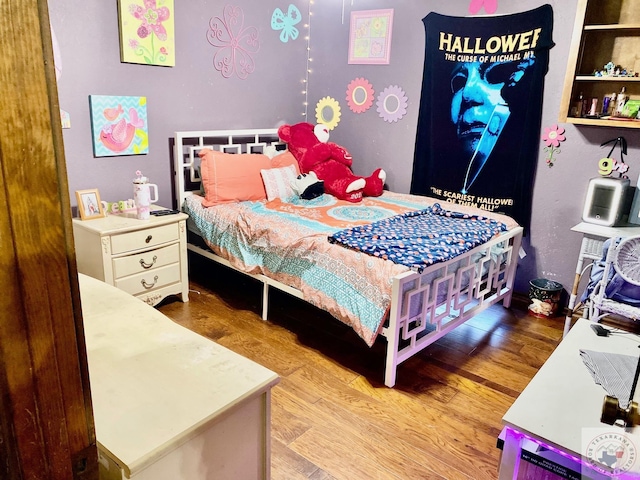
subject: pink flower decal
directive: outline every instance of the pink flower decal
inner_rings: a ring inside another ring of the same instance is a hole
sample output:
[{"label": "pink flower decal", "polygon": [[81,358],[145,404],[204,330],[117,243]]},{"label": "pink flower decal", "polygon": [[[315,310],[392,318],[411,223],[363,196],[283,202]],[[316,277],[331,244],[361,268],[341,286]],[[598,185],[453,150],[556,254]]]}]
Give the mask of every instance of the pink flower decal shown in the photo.
[{"label": "pink flower decal", "polygon": [[144,0],[144,7],[136,4],[129,5],[129,11],[134,17],[142,22],[137,31],[139,38],[144,39],[152,33],[156,35],[159,40],[164,41],[167,39],[167,33],[165,28],[161,22],[168,20],[171,11],[166,7],[157,8],[156,0]]},{"label": "pink flower decal", "polygon": [[368,110],[373,105],[374,97],[374,90],[371,84],[365,78],[357,78],[352,80],[348,86],[346,93],[346,98],[349,108],[355,113],[362,113]]},{"label": "pink flower decal", "polygon": [[545,127],[542,137],[543,142],[547,145],[543,148],[548,154],[546,161],[547,165],[551,168],[554,164],[554,154],[560,153],[560,142],[566,141],[566,137],[564,135],[565,129],[557,125],[553,125],[552,127]]},{"label": "pink flower decal", "polygon": [[497,0],[471,0],[469,7],[469,12],[474,15],[478,13],[483,6],[487,14],[494,14],[497,9]]},{"label": "pink flower decal", "polygon": [[554,125],[551,127],[545,127],[543,137],[542,135],[542,140],[546,143],[547,147],[559,147],[561,142],[565,140],[564,132],[565,132],[564,128]]},{"label": "pink flower decal", "polygon": [[255,69],[255,64],[252,55],[259,51],[258,31],[256,27],[244,27],[244,15],[241,8],[228,5],[223,9],[223,18],[215,17],[210,19],[207,39],[210,44],[218,49],[214,56],[213,61],[214,69],[220,71],[224,78],[229,78],[235,74],[241,79],[246,79]]},{"label": "pink flower decal", "polygon": [[385,88],[378,96],[376,104],[379,116],[389,123],[396,122],[402,118],[407,112],[408,98],[403,90],[398,85],[392,85]]}]

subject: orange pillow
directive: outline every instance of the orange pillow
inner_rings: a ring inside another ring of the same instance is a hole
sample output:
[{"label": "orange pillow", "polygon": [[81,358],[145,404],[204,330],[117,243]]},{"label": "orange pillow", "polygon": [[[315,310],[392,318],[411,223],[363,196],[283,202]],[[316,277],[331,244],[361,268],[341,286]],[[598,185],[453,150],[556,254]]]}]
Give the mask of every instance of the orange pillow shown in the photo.
[{"label": "orange pillow", "polygon": [[300,171],[298,162],[291,152],[287,150],[283,153],[279,154],[275,156],[271,159],[271,168],[279,168],[286,167],[290,165],[294,165],[296,172],[296,176],[300,174]]},{"label": "orange pillow", "polygon": [[208,149],[203,149],[198,153],[201,158],[201,174],[205,192],[205,199],[202,203],[206,208],[218,204],[240,201],[255,201],[266,200],[266,194],[261,175],[261,169],[268,169],[272,167],[271,160],[264,154],[236,154],[224,153]]}]

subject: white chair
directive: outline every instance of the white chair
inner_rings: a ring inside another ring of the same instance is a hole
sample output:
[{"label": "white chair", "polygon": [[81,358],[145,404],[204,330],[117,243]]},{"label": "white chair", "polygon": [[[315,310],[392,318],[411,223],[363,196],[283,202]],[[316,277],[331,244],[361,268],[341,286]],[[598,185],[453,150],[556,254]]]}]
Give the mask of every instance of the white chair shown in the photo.
[{"label": "white chair", "polygon": [[640,235],[635,237],[617,238],[610,239],[606,254],[602,278],[598,281],[589,297],[588,305],[589,319],[596,322],[609,314],[617,315],[634,320],[640,320]]}]

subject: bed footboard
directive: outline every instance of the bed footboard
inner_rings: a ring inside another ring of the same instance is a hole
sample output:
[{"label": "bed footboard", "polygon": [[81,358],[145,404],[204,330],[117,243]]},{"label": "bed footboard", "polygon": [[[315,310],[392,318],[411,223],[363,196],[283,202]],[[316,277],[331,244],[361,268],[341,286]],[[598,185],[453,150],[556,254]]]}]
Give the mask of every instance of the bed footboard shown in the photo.
[{"label": "bed footboard", "polygon": [[392,388],[395,384],[398,365],[419,352],[461,324],[500,301],[506,308],[510,306],[523,229],[518,227],[477,247],[463,255],[449,261],[432,265],[421,273],[409,272],[393,278],[392,301],[388,323],[381,332],[388,342],[386,356],[385,385]]},{"label": "bed footboard", "polygon": [[[433,265],[421,273],[408,272],[394,278],[389,318],[381,333],[387,340],[385,375],[385,384],[390,387],[395,385],[398,365],[472,317],[499,301],[508,307],[510,303],[523,229],[518,227],[454,259]],[[285,148],[278,137],[277,129],[220,130],[176,132],[174,142],[175,208],[181,209],[188,197],[200,191],[200,178],[197,167],[199,161],[197,152],[206,147],[229,153],[261,153],[268,147]],[[276,288],[304,300],[301,291],[262,275],[248,275],[263,283],[263,301],[262,318],[267,319],[269,286]],[[204,246],[189,243],[189,250],[235,269],[229,262],[219,257]]]}]

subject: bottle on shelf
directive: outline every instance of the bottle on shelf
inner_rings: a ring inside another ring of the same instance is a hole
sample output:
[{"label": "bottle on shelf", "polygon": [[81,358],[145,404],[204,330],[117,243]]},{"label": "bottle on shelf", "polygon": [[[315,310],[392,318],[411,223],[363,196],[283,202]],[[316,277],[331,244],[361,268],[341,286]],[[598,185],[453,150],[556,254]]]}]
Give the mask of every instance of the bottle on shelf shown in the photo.
[{"label": "bottle on shelf", "polygon": [[622,85],[620,93],[617,96],[615,110],[615,115],[618,116],[622,115],[623,110],[626,103],[629,97],[626,94],[626,87]]},{"label": "bottle on shelf", "polygon": [[613,94],[605,95],[603,98],[602,109],[602,113],[601,111],[602,116],[606,116],[610,115],[610,105],[612,108],[615,103],[615,99],[616,95],[614,92]]},{"label": "bottle on shelf", "polygon": [[587,101],[582,92],[580,92],[575,102],[573,107],[572,112],[575,117],[583,117],[587,115],[588,111],[588,105]]}]

